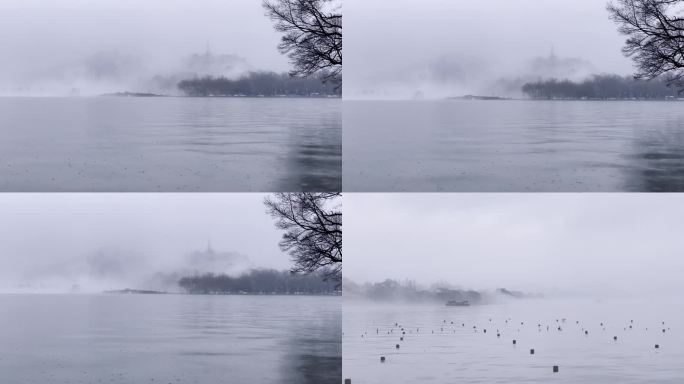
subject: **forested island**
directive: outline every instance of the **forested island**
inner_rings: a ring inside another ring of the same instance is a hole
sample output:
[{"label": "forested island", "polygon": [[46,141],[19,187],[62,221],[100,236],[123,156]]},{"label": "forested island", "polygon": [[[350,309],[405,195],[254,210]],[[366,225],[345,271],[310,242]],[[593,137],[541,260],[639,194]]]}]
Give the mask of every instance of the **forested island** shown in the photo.
[{"label": "forested island", "polygon": [[521,89],[524,95],[532,99],[543,100],[673,100],[679,98],[679,90],[675,87],[668,87],[668,82],[666,78],[662,77],[651,80],[640,80],[629,76],[625,77],[616,75],[594,75],[587,79],[579,82],[568,80],[548,79],[524,84]]},{"label": "forested island", "polygon": [[268,269],[254,269],[237,276],[231,276],[224,274],[215,274],[211,273],[184,277],[179,280],[179,286],[187,294],[235,294],[288,295],[339,295],[340,291],[337,282],[324,280],[325,272],[317,272],[309,274],[295,274],[288,271],[280,271]]},{"label": "forested island", "polygon": [[470,101],[474,100],[485,101],[493,101],[510,100],[510,98],[501,97],[495,96],[484,96],[468,95],[464,95],[466,96],[449,97],[446,99],[453,100],[466,100]]},{"label": "forested island", "polygon": [[490,302],[500,299],[519,299],[542,298],[541,294],[530,294],[501,288],[494,291],[481,291],[458,289],[445,282],[435,284],[428,288],[422,288],[412,281],[400,282],[396,280],[388,279],[382,282],[361,284],[345,279],[344,284],[345,297],[354,298],[362,298],[382,302],[393,302],[397,301],[417,303],[424,302],[431,302],[443,304],[449,301],[465,302],[474,305]]},{"label": "forested island", "polygon": [[139,294],[148,295],[164,294],[168,293],[163,291],[149,290],[145,290],[135,289],[125,288],[127,289],[117,290],[110,290],[104,291],[104,293],[109,294]]},{"label": "forested island", "polygon": [[414,282],[410,281],[400,282],[392,279],[388,279],[382,282],[360,285],[348,280],[344,280],[344,286],[345,296],[349,295],[351,297],[356,296],[378,301],[393,301],[426,302],[431,301],[443,303],[450,300],[463,301],[467,301],[472,304],[477,304],[483,302],[483,294],[473,290],[466,290],[454,289],[444,285],[436,285],[429,289],[420,289]]},{"label": "forested island", "polygon": [[135,92],[131,92],[125,91],[127,92],[121,92],[109,93],[101,95],[101,96],[106,97],[164,97],[164,95],[160,94],[151,93]]},{"label": "forested island", "polygon": [[184,80],[178,82],[178,88],[185,96],[206,97],[212,96],[217,97],[341,97],[341,88],[337,82],[333,81],[324,82],[325,74],[309,77],[293,77],[285,73],[265,72],[251,72],[236,79],[230,79],[222,76],[218,77],[208,76]]}]

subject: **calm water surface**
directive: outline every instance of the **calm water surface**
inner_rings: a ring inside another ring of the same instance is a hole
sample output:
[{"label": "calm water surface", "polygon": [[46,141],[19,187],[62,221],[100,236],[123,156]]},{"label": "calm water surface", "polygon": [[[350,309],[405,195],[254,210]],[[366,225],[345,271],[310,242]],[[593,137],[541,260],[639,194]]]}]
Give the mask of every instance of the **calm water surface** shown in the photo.
[{"label": "calm water surface", "polygon": [[93,98],[0,98],[0,191],[214,191],[218,192],[257,191],[338,191],[341,187],[342,162],[341,157],[341,101],[337,99],[184,98],[136,98],[97,97]]},{"label": "calm water surface", "polygon": [[574,101],[344,101],[344,189],[348,191],[473,191],[477,192],[524,191],[684,191],[684,102],[658,102],[612,101],[608,102]]},{"label": "calm water surface", "polygon": [[0,383],[164,383],[339,383],[341,375],[341,299],[337,297],[301,297],[145,295],[0,295]]},{"label": "calm water surface", "polygon": [[[509,304],[464,307],[393,305],[371,304],[345,301],[343,327],[344,377],[359,383],[566,383],[684,383],[684,311],[681,300],[655,302],[636,300],[602,301],[551,301],[539,300]],[[405,328],[404,341],[400,341],[401,329],[396,323]],[[559,373],[553,373],[553,365],[559,365]],[[386,363],[379,362],[381,355],[386,357]],[[530,349],[535,349],[535,355],[530,354]]]}]

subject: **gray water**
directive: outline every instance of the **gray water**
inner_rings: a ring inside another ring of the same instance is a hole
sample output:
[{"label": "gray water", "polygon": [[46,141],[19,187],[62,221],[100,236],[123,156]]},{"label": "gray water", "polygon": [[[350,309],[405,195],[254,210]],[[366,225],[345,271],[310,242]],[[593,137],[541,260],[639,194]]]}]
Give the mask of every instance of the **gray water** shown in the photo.
[{"label": "gray water", "polygon": [[341,188],[341,125],[341,103],[339,99],[192,98],[135,98],[96,97],[92,98],[0,98],[0,191],[41,192],[80,191],[200,191],[207,192],[336,191]]},{"label": "gray water", "polygon": [[208,383],[338,383],[341,376],[341,298],[334,297],[136,295],[0,295],[0,383],[122,383]]},{"label": "gray water", "polygon": [[[345,300],[343,326],[343,376],[357,383],[550,383],[684,383],[684,314],[681,301],[617,300],[608,301],[560,300],[531,300],[504,304],[461,307],[447,307],[442,304],[426,305],[398,305],[357,302]],[[404,341],[400,341],[402,326],[405,330]],[[553,365],[559,366],[559,373],[553,373]],[[386,363],[379,362],[381,355],[386,357]]]},{"label": "gray water", "polygon": [[443,101],[345,101],[343,108],[344,130],[344,191],[386,191],[523,192],[530,191],[568,192],[581,191],[684,191],[684,102],[608,101]]}]

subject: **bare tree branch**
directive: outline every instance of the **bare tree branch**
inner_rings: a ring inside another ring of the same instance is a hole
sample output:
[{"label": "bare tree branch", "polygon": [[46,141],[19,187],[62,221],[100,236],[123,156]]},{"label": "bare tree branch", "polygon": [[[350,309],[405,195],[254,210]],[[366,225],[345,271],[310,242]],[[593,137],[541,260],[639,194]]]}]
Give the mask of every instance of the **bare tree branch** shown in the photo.
[{"label": "bare tree branch", "polygon": [[342,219],[340,193],[276,193],[273,197],[266,198],[264,202],[267,208],[267,212],[276,220],[276,227],[285,231],[279,244],[282,250],[289,252],[295,265],[292,269],[292,273],[312,273],[316,271],[323,271],[326,279],[341,281],[342,257]]},{"label": "bare tree branch", "polygon": [[291,59],[294,69],[291,73],[292,76],[310,76],[314,74],[323,74],[325,81],[341,82],[342,68],[342,22],[341,7],[338,0],[264,0],[263,3],[267,16],[273,20],[275,29],[284,34],[278,47],[280,51]]},{"label": "bare tree branch", "polygon": [[669,85],[680,87],[684,86],[684,19],[679,16],[684,8],[684,0],[616,0],[607,5],[610,17],[618,26],[618,31],[628,37],[622,50],[625,55],[632,58],[637,68],[636,79],[653,79],[660,76],[666,76]]}]

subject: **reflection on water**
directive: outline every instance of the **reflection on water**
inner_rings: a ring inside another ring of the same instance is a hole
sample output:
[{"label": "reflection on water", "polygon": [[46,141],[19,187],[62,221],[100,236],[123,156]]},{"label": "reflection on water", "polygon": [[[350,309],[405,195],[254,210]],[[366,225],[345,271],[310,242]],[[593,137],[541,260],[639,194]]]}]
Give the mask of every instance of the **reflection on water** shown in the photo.
[{"label": "reflection on water", "polygon": [[341,301],[339,297],[194,296],[82,295],[0,295],[0,381],[10,383],[148,383],[339,383],[341,376]]},{"label": "reflection on water", "polygon": [[[394,383],[600,383],[680,383],[684,377],[684,342],[682,300],[628,300],[603,301],[565,300],[524,300],[505,304],[462,307],[447,307],[443,305],[394,305],[345,301],[343,325],[344,377],[367,384]],[[553,365],[559,366],[559,373],[553,373]],[[386,357],[385,363],[380,362],[381,355]]]},{"label": "reflection on water", "polygon": [[[301,171],[296,173],[291,173],[282,177],[277,191],[291,191],[293,186],[300,186],[301,190],[312,191],[341,191],[341,161],[342,157],[341,136],[341,130],[319,130],[315,131],[302,127],[290,130],[289,144],[290,152],[286,158],[287,162],[286,167],[290,169],[296,169]],[[321,125],[326,127],[340,125],[341,113],[320,122]]]},{"label": "reflection on water", "polygon": [[288,348],[287,356],[282,366],[283,383],[340,383],[342,371],[341,316],[337,316],[335,321],[319,324],[316,328],[304,329],[293,335],[287,344]]},{"label": "reflection on water", "polygon": [[573,191],[684,191],[684,104],[676,102],[501,101],[344,101],[344,189],[351,191],[474,191],[478,192]]},{"label": "reflection on water", "polygon": [[303,191],[335,191],[341,188],[341,101],[332,99],[176,98],[0,98],[0,131],[4,139],[0,142],[0,191]]},{"label": "reflection on water", "polygon": [[632,174],[628,178],[627,189],[631,191],[660,192],[679,192],[684,191],[684,121],[668,121],[667,126],[661,131],[649,132],[634,140],[633,157],[634,166],[631,170]]}]

